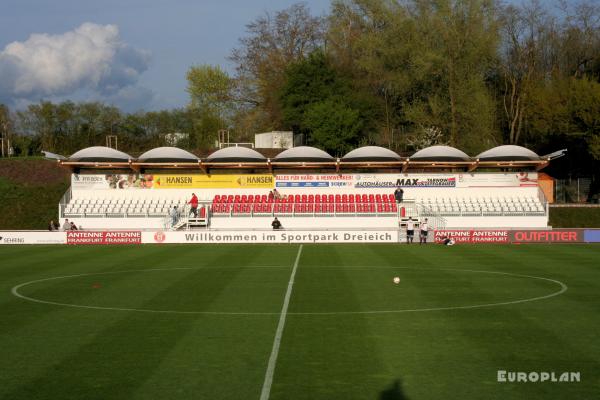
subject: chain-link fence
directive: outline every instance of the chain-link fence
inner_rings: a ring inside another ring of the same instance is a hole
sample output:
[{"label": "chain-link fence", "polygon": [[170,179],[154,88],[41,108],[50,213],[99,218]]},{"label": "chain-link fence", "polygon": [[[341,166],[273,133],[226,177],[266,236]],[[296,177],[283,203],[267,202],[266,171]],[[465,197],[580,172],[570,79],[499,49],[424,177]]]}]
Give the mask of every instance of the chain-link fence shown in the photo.
[{"label": "chain-link fence", "polygon": [[576,177],[578,178],[558,179],[555,180],[555,203],[599,203],[600,196],[598,184],[593,177]]}]

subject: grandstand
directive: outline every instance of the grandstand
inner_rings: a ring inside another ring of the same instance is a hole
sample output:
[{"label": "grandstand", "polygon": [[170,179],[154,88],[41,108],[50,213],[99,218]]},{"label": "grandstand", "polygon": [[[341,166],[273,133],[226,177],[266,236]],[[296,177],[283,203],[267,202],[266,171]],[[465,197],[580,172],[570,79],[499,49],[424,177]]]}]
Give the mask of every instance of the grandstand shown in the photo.
[{"label": "grandstand", "polygon": [[[499,146],[472,157],[457,149],[446,146],[433,146],[419,151],[407,158],[381,147],[369,146],[353,150],[341,158],[335,158],[320,149],[303,146],[286,150],[270,160],[254,150],[242,147],[223,148],[202,159],[182,149],[167,147],[152,149],[137,158],[111,148],[93,147],[78,151],[67,159],[57,161],[60,165],[72,169],[72,184],[59,203],[59,218],[68,218],[89,229],[268,229],[274,216],[280,217],[286,229],[313,229],[364,228],[394,229],[410,216],[418,221],[428,218],[434,227],[465,227],[478,228],[493,227],[540,228],[548,225],[548,202],[537,182],[537,171],[546,166],[557,155],[541,156],[520,146]],[[187,203],[192,193],[196,193],[200,201],[198,218],[190,218]],[[404,201],[397,204],[392,194],[397,187],[404,189]],[[174,206],[179,216],[174,226],[169,214]],[[274,188],[282,195],[281,199],[268,198]]]}]

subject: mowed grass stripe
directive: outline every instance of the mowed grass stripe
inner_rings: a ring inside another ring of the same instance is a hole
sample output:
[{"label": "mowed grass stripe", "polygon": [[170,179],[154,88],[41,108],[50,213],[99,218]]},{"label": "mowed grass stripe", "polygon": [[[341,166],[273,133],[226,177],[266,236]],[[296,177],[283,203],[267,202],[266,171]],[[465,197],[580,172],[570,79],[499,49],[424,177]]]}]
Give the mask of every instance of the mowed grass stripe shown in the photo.
[{"label": "mowed grass stripe", "polygon": [[[304,399],[359,399],[379,398],[371,390],[373,382],[379,382],[379,378],[373,372],[381,363],[374,346],[374,339],[365,324],[366,316],[354,315],[350,318],[333,318],[325,316],[293,315],[288,320],[284,340],[280,351],[278,367],[271,392],[271,400]],[[351,309],[359,309],[361,305],[356,292],[352,289],[354,276],[347,270],[324,269],[322,275],[314,274],[320,262],[329,265],[343,265],[343,255],[350,246],[332,246],[304,245],[302,265],[297,274],[295,288],[289,311],[297,311],[315,308],[315,303],[327,308],[342,304]],[[305,265],[312,265],[313,269],[305,268]]]},{"label": "mowed grass stripe", "polygon": [[[103,330],[94,335],[90,343],[80,343],[77,348],[71,347],[71,356],[65,357],[59,365],[50,367],[50,371],[46,370],[39,370],[37,379],[31,380],[17,389],[8,394],[8,398],[18,398],[22,395],[31,398],[59,398],[59,382],[70,382],[71,378],[77,379],[77,383],[72,388],[79,392],[96,391],[97,395],[88,396],[88,398],[133,398],[137,395],[133,390],[137,384],[142,384],[145,380],[144,374],[152,372],[150,365],[155,361],[162,364],[164,356],[160,356],[164,350],[157,351],[147,360],[144,356],[144,349],[150,350],[160,343],[166,345],[164,351],[170,353],[168,348],[170,344],[176,345],[179,339],[175,340],[177,329],[171,330],[167,329],[168,337],[172,340],[160,341],[153,336],[158,335],[163,337],[162,327],[157,331],[147,330],[143,318],[135,317],[138,322],[129,323],[125,318],[131,318],[131,313],[124,313],[122,318],[117,318]],[[240,272],[242,268],[227,268],[227,276],[217,277],[210,279],[200,279],[204,287],[199,287],[198,292],[203,293],[205,302],[198,305],[199,309],[210,306],[212,300],[219,298],[221,291],[232,283],[236,281],[235,275]],[[164,305],[165,294],[176,293],[180,299],[193,300],[189,289],[190,276],[183,276],[174,283],[170,282],[161,292],[155,293],[155,296],[142,303],[142,306],[149,306]],[[197,380],[190,380],[190,376],[186,374],[189,384],[176,389],[180,392],[184,391],[188,397],[192,395],[191,386],[213,393],[226,386],[233,386],[236,396],[245,390],[237,385],[223,382],[223,386],[219,389],[212,386],[214,382],[210,381],[203,381],[200,376],[210,373],[202,368]],[[96,348],[105,348],[109,355],[100,358],[99,363],[105,362],[115,368],[113,372],[100,368],[97,378],[92,379],[93,361],[88,359]],[[227,357],[227,348],[235,348],[231,344],[231,340],[227,340],[222,346],[217,346],[217,352],[212,351],[212,357],[216,357],[220,360],[233,358],[237,359],[238,353],[228,353],[232,357]],[[259,341],[267,338],[274,329],[273,318],[263,318],[261,322],[251,323],[262,325],[262,333],[257,336]],[[196,354],[199,358],[189,363],[190,370],[198,371],[198,365],[209,364],[204,356],[211,353],[210,349],[204,348],[206,353]],[[226,321],[224,328],[216,328],[217,336],[222,335],[223,331],[244,332],[239,323],[232,326],[230,321]],[[174,389],[169,381],[159,381],[150,385],[154,391],[161,389],[165,393]],[[119,376],[137,363],[144,364],[142,369],[146,371],[133,374],[130,378]],[[262,362],[265,356],[265,352],[260,353],[253,350],[246,351],[246,358],[252,359],[254,363]],[[211,258],[211,262],[224,263],[231,262],[224,252],[217,252],[220,256]],[[242,378],[246,388],[251,387],[258,393],[260,383],[254,379],[250,382]],[[170,262],[179,263],[192,261],[181,255],[169,258]],[[131,386],[132,390],[112,392],[108,389],[122,386],[123,385]],[[251,262],[254,257],[261,259],[262,252],[255,252],[250,255],[246,255],[246,260]],[[136,341],[147,342],[146,346],[134,344],[130,349],[125,344],[129,341]],[[166,325],[171,326],[175,322],[183,328],[189,325],[185,321],[182,325],[176,320],[169,320]],[[115,344],[123,350],[126,354],[114,353]],[[279,300],[281,296],[281,290],[286,287],[283,280],[277,294]],[[248,344],[248,341],[238,336],[236,342]],[[35,390],[41,386],[46,386],[48,390],[43,392]],[[259,345],[255,343],[248,349],[258,349]],[[182,329],[179,334],[187,336],[186,330]],[[198,274],[201,270],[189,270],[193,274]],[[139,337],[133,335],[137,325]],[[272,271],[265,271],[269,276],[272,280]],[[246,371],[241,370],[236,374],[245,375]],[[145,337],[148,332],[151,336],[149,340]],[[55,314],[71,314],[59,311]],[[219,362],[212,360],[212,364],[219,364]],[[113,337],[114,343],[107,338]],[[193,382],[202,382],[201,386]],[[229,300],[236,302],[236,297]],[[63,353],[70,354],[63,348]],[[54,362],[60,358],[53,357]],[[84,313],[74,313],[80,316]],[[190,321],[196,321],[193,316]],[[191,339],[197,335],[190,335]],[[229,380],[230,374],[225,376]],[[54,386],[51,382],[58,382]],[[219,341],[212,342],[218,345]],[[63,338],[68,341],[68,336]],[[61,398],[69,398],[68,395]],[[96,315],[104,313],[93,313]]]},{"label": "mowed grass stripe", "polygon": [[[330,316],[296,316],[288,322],[289,331],[280,358],[281,371],[274,386],[274,398],[297,399],[321,398],[328,399],[401,398],[419,399],[452,398],[560,398],[571,395],[577,398],[591,398],[598,388],[598,382],[593,378],[599,354],[598,346],[588,339],[596,330],[581,322],[565,328],[567,315],[557,314],[552,309],[570,301],[563,295],[544,301],[487,309],[392,315]],[[391,266],[397,265],[397,256],[411,259],[432,268],[460,267],[466,257],[465,269],[514,272],[526,275],[557,277],[556,269],[565,270],[552,262],[552,251],[561,254],[562,246],[545,249],[538,246],[528,260],[517,262],[522,250],[512,252],[513,248],[486,246],[464,246],[454,253],[443,247],[406,251],[391,246],[383,251]],[[545,365],[550,370],[582,370],[591,378],[585,384],[566,386],[549,385],[540,390],[538,385],[501,385],[496,382],[497,369],[543,370]],[[304,267],[299,276],[293,303],[296,308],[310,297],[316,275],[310,280],[302,278],[318,269],[318,261],[324,249],[316,249],[315,259],[311,260],[312,247],[308,246],[304,263],[313,265],[313,270]],[[330,285],[332,298],[343,297],[349,304],[352,297],[359,303],[364,303],[364,294],[352,296],[358,287],[344,269],[323,268],[322,273],[338,274],[331,278],[321,277],[325,283],[330,279],[346,285],[344,293],[337,292],[339,285]],[[382,258],[365,252],[364,258],[341,245],[334,258],[333,248],[328,248],[327,266],[335,264],[368,265],[376,262],[380,267]],[[471,288],[473,297],[491,300],[498,298],[498,289],[491,285],[480,286],[465,272],[458,276],[464,285]],[[358,320],[365,322],[364,343],[349,343]],[[519,299],[524,288],[510,280],[500,291]],[[586,307],[572,306],[570,313],[582,313],[597,322],[598,314],[586,309],[595,303],[589,298]],[[526,283],[533,291],[553,290],[554,286],[549,282],[531,280]],[[423,287],[422,298],[439,297],[439,302],[446,299],[442,291],[428,291]],[[457,279],[453,271],[439,271],[440,282],[445,275],[453,281]],[[536,258],[542,259],[541,254],[547,255],[547,264],[529,263]],[[290,347],[292,332],[299,336],[295,349]],[[566,341],[561,332],[570,332],[574,340]],[[510,255],[505,259],[496,257],[506,249]],[[354,376],[358,365],[364,377]],[[475,254],[469,254],[471,249],[476,249]],[[411,257],[414,251],[419,257]],[[313,358],[305,356],[308,351]],[[297,390],[292,389],[299,382]]]},{"label": "mowed grass stripe", "polygon": [[[566,293],[546,300],[485,309],[385,315],[288,315],[271,394],[272,399],[322,399],[409,398],[413,400],[436,398],[595,398],[600,391],[600,382],[595,378],[600,367],[600,344],[597,340],[600,249],[596,246],[541,245],[499,246],[410,246],[362,245],[306,245],[288,310],[318,309],[333,305],[362,309],[368,308],[372,299],[385,303],[392,275],[404,275],[403,270],[365,267],[406,266],[484,270],[541,276],[563,281],[570,286]],[[0,265],[0,339],[4,345],[0,362],[0,398],[174,399],[223,399],[258,398],[279,315],[250,317],[157,315],[69,309],[33,305],[10,296],[10,287],[27,280],[87,271],[114,271],[129,268],[209,267],[216,275],[189,275],[163,292],[146,293],[151,306],[160,306],[168,299],[183,306],[202,297],[193,291],[215,283],[220,288],[206,289],[206,307],[267,306],[275,297],[280,308],[291,268],[247,268],[242,267],[292,265],[298,246],[165,246],[59,247],[36,256],[35,246]],[[554,288],[542,281],[498,281],[498,288],[490,284],[490,277],[442,271],[430,282],[435,286],[417,285],[406,300],[444,302],[448,293],[432,289],[457,282],[465,291],[464,301],[514,294],[517,299],[526,288],[536,291]],[[573,384],[500,384],[495,381],[497,369],[582,371],[582,382]]]}]

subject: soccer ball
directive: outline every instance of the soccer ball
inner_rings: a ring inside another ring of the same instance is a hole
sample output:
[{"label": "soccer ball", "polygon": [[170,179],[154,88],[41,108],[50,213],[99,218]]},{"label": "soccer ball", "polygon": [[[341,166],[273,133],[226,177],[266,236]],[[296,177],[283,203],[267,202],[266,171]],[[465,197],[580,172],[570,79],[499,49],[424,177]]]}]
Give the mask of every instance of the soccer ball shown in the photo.
[{"label": "soccer ball", "polygon": [[399,277],[395,277],[394,276],[393,281],[395,284],[399,284],[400,283],[400,279]]}]

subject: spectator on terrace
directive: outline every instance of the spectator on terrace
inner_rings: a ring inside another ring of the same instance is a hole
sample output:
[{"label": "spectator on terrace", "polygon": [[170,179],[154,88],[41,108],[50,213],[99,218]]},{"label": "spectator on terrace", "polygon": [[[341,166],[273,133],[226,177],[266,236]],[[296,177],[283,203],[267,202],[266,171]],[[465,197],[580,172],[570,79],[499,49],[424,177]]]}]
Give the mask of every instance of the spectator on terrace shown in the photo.
[{"label": "spectator on terrace", "polygon": [[74,231],[77,230],[78,230],[78,229],[74,222],[71,222],[70,226],[70,230]]},{"label": "spectator on terrace", "polygon": [[274,195],[273,191],[269,191],[268,198],[269,201],[272,201],[274,199]]},{"label": "spectator on terrace", "polygon": [[190,214],[193,214],[194,218],[197,218],[198,214],[198,199],[194,192],[192,195],[191,200],[187,203],[191,205]]},{"label": "spectator on terrace", "polygon": [[178,218],[178,213],[177,206],[173,206],[173,208],[170,213],[172,224],[173,227],[177,222]]},{"label": "spectator on terrace", "polygon": [[55,224],[53,220],[52,219],[49,223],[48,227],[48,231],[53,231],[57,230],[55,228]]},{"label": "spectator on terrace", "polygon": [[275,217],[272,223],[273,230],[277,230],[282,229],[282,225],[280,221]]},{"label": "spectator on terrace", "polygon": [[65,231],[69,231],[71,228],[71,224],[70,224],[68,219],[65,219],[65,221],[63,225],[62,226],[62,230]]},{"label": "spectator on terrace", "polygon": [[404,192],[402,188],[398,187],[394,192],[394,196],[397,203],[401,203],[403,200],[403,194]]},{"label": "spectator on terrace", "polygon": [[277,200],[282,198],[281,194],[276,190],[278,189],[273,189],[273,193],[274,199],[276,199]]}]

